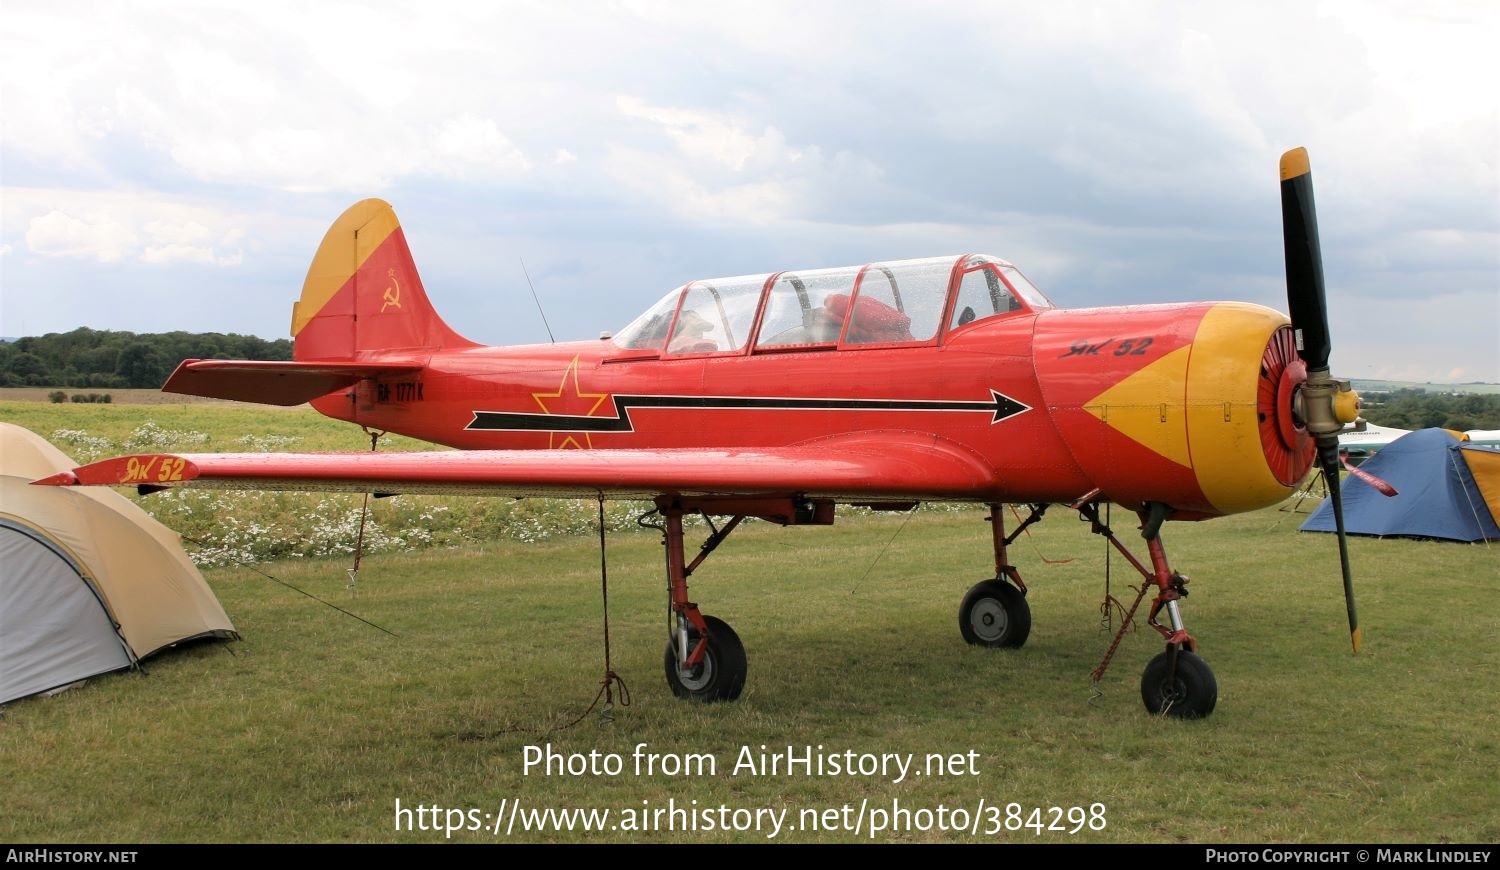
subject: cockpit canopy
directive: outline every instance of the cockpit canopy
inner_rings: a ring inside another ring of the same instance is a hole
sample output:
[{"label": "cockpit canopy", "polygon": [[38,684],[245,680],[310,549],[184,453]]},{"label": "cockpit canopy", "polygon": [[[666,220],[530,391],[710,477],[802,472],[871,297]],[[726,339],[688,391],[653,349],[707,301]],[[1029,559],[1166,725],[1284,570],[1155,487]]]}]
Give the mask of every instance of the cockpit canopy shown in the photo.
[{"label": "cockpit canopy", "polygon": [[940,336],[990,318],[1053,307],[1051,302],[1010,263],[994,257],[972,254],[694,281],[673,290],[613,337],[619,347],[682,354],[744,352],[752,341],[755,353],[839,347],[937,343]]}]

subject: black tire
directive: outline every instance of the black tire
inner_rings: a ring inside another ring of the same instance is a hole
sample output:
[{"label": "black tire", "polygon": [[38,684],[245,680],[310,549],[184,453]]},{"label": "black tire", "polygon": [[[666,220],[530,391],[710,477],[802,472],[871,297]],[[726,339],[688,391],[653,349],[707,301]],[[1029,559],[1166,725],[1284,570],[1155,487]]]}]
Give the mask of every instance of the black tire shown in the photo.
[{"label": "black tire", "polygon": [[[675,639],[668,642],[663,659],[667,684],[678,698],[703,702],[733,701],[741,694],[747,674],[747,657],[741,641],[728,624],[714,617],[705,615],[704,619],[708,630],[708,646],[702,659],[696,667],[686,671],[679,668]],[[689,628],[688,639],[690,647],[697,642],[699,634],[695,628]]]},{"label": "black tire", "polygon": [[1031,628],[1031,614],[1024,595],[1014,586],[1000,580],[986,580],[972,587],[962,601],[958,616],[960,632],[968,644],[995,648],[1019,648],[1025,643]]},{"label": "black tire", "polygon": [[1175,674],[1171,676],[1174,651],[1169,649],[1152,659],[1144,671],[1141,684],[1142,699],[1148,711],[1154,715],[1168,715],[1189,720],[1208,716],[1216,706],[1218,694],[1216,679],[1208,665],[1197,655],[1185,649],[1177,650]]}]

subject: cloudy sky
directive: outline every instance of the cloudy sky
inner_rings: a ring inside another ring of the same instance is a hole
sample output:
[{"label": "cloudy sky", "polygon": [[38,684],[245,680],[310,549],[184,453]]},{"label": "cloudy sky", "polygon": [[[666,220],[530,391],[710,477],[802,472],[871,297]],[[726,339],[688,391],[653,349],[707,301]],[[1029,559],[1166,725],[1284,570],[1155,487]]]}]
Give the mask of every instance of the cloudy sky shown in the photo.
[{"label": "cloudy sky", "polygon": [[620,327],[666,291],[690,279],[971,252],[1009,258],[1062,307],[1235,298],[1286,309],[1276,165],[1281,151],[1301,145],[1311,152],[1338,377],[1500,382],[1500,5],[1490,0],[1395,2],[826,2],[595,0],[572,2],[59,2],[0,0],[0,336],[33,335],[76,328],[237,332],[283,338],[309,262],[326,228],[349,203],[376,195],[396,207],[434,305],[461,334],[495,344],[585,338]]}]

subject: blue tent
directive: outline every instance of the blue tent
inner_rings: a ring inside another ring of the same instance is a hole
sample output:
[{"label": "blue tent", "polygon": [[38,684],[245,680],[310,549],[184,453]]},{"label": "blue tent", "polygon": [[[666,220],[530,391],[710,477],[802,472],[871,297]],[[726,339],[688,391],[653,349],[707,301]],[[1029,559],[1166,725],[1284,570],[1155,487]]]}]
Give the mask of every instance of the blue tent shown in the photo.
[{"label": "blue tent", "polygon": [[[1382,537],[1405,537],[1473,542],[1500,539],[1494,505],[1500,481],[1500,449],[1467,444],[1446,429],[1428,428],[1398,438],[1366,461],[1360,468],[1392,485],[1399,493],[1391,498],[1354,476],[1345,478],[1342,487],[1346,533]],[[1301,527],[1301,531],[1335,532],[1331,498],[1327,498]]]}]

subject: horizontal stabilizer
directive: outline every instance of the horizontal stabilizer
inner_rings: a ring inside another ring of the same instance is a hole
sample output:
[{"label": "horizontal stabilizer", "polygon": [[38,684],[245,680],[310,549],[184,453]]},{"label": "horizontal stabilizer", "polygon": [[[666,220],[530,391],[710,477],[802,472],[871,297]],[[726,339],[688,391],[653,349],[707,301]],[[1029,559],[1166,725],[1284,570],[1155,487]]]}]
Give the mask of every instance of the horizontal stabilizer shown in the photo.
[{"label": "horizontal stabilizer", "polygon": [[264,361],[204,360],[184,360],[161,388],[165,392],[283,406],[300,405],[331,392],[351,386],[362,380],[415,374],[424,368],[419,364],[341,362],[337,363]]}]

